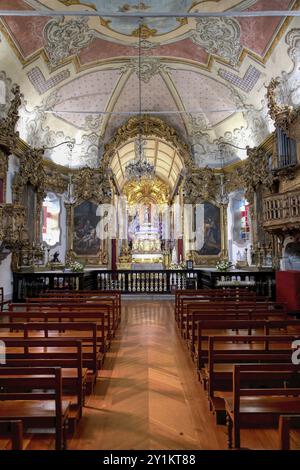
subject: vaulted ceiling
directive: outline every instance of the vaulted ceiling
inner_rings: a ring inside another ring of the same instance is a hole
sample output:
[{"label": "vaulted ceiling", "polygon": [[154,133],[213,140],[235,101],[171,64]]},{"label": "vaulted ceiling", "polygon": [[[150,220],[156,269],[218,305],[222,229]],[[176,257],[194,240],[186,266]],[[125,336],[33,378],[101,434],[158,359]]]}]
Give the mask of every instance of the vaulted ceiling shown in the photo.
[{"label": "vaulted ceiling", "polygon": [[[217,17],[185,18],[176,16],[161,18],[143,17],[141,29],[141,66],[142,112],[159,116],[178,131],[182,139],[188,143],[198,166],[220,167],[219,141],[222,139],[241,147],[258,145],[272,130],[272,123],[268,117],[265,96],[265,86],[273,76],[283,77],[282,94],[290,104],[297,105],[299,100],[294,85],[299,81],[297,64],[298,56],[293,51],[298,49],[300,33],[300,19],[282,16],[268,17]],[[0,17],[0,81],[9,89],[11,83],[18,82],[24,95],[19,126],[20,135],[32,145],[54,145],[73,138],[75,145],[72,155],[64,145],[48,152],[47,157],[58,163],[75,167],[86,165],[96,166],[103,152],[104,146],[131,114],[139,111],[138,83],[139,65],[139,18],[111,18],[98,16],[30,17],[4,16]],[[270,9],[270,0],[163,0],[81,0],[0,0],[0,10],[44,10],[64,12],[81,11],[119,13],[137,12],[144,16],[148,12],[212,12],[233,10],[262,11]],[[299,8],[299,0],[272,0],[272,10],[284,11]],[[244,151],[229,146],[225,156],[225,164],[246,156]],[[9,95],[7,91],[5,102],[0,107],[0,113],[4,111]]]}]

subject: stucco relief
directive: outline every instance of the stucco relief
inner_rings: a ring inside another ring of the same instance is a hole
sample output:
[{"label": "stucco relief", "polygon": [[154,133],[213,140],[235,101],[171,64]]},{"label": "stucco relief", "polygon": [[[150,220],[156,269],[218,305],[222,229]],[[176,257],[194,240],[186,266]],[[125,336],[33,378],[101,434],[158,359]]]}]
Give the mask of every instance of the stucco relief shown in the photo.
[{"label": "stucco relief", "polygon": [[288,54],[293,64],[293,69],[288,73],[283,71],[281,75],[281,79],[278,88],[278,104],[284,105],[288,105],[298,107],[300,103],[300,77],[299,73],[300,61],[300,28],[295,28],[290,30],[286,36],[285,41],[288,46]]},{"label": "stucco relief", "polygon": [[216,139],[212,139],[209,133],[205,131],[205,122],[203,122],[203,126],[201,130],[201,122],[190,127],[190,137],[192,141],[192,146],[195,163],[200,167],[206,166],[221,167],[221,156],[219,146],[222,142],[227,142],[231,145],[222,146],[222,156],[226,165],[238,159],[244,159],[246,156],[245,150],[238,149],[231,146],[241,147],[243,149],[247,146],[256,146],[265,140],[273,129],[273,125],[269,116],[265,100],[262,101],[262,107],[258,109],[251,105],[247,105],[241,96],[243,104],[243,117],[244,125],[231,131],[225,132],[222,137]]},{"label": "stucco relief", "polygon": [[[88,135],[82,131],[75,134],[69,135],[62,130],[58,131],[52,130],[49,124],[47,111],[52,110],[57,100],[57,92],[53,92],[43,101],[41,105],[28,110],[26,101],[20,109],[20,117],[17,129],[20,133],[20,137],[33,147],[56,147],[55,149],[45,150],[45,157],[59,164],[67,166],[78,167],[84,166],[97,167],[102,154],[102,145],[98,133],[92,132],[93,122],[87,130],[92,130]],[[56,146],[66,141],[71,141],[73,144],[72,152],[67,145]]]},{"label": "stucco relief", "polygon": [[12,97],[11,89],[12,87],[12,80],[6,75],[5,71],[0,71],[0,118],[1,118],[5,117],[9,108]]},{"label": "stucco relief", "polygon": [[195,30],[191,32],[191,40],[205,49],[207,53],[220,56],[234,66],[238,61],[239,57],[242,50],[242,46],[240,41],[241,29],[238,21],[233,18],[216,18],[213,17],[209,18],[198,18],[196,22],[196,26]]},{"label": "stucco relief", "polygon": [[124,73],[129,70],[133,70],[139,78],[140,77],[143,82],[148,83],[151,79],[154,76],[162,70],[167,70],[167,67],[163,64],[161,62],[160,58],[156,57],[148,56],[142,56],[140,61],[138,57],[131,58],[130,63],[126,64],[120,68],[120,73]]},{"label": "stucco relief", "polygon": [[44,46],[51,64],[55,66],[56,65],[69,56],[73,54],[77,54],[80,50],[89,45],[96,36],[95,31],[91,30],[88,25],[88,18],[85,17],[81,18],[77,17],[66,21],[64,18],[52,19],[46,25],[44,29]]}]

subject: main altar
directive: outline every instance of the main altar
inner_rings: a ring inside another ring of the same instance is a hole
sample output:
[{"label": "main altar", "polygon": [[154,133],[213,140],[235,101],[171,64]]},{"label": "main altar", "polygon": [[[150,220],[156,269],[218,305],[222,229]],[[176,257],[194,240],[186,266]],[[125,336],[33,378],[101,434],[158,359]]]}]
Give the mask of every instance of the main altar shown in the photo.
[{"label": "main altar", "polygon": [[137,268],[144,269],[163,269],[163,256],[161,246],[160,234],[158,225],[153,225],[147,221],[141,225],[134,235],[132,243],[132,259],[133,269],[135,269],[135,265],[137,265]]},{"label": "main altar", "polygon": [[167,206],[168,196],[168,190],[167,186],[157,179],[151,181],[147,180],[143,180],[137,183],[128,183],[125,187],[124,192],[126,196],[127,241],[123,241],[120,255],[118,269],[145,270],[160,270],[166,268],[166,259],[163,242],[162,244],[164,227],[163,212]]}]

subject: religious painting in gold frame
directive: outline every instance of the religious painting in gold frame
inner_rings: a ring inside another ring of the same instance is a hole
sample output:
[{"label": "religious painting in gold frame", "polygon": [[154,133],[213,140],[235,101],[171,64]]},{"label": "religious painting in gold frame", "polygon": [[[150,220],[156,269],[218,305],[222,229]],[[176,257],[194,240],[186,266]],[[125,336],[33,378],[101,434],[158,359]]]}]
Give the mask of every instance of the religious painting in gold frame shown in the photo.
[{"label": "religious painting in gold frame", "polygon": [[220,258],[226,258],[228,254],[227,249],[227,206],[220,205],[213,201],[204,201],[194,206],[193,226],[193,231],[196,232],[196,207],[201,208],[202,212],[200,234],[201,246],[190,250],[190,254],[195,266],[215,266],[217,262]]},{"label": "religious painting in gold frame", "polygon": [[68,227],[68,255],[80,262],[85,266],[92,266],[107,265],[107,240],[101,240],[99,237],[100,232],[99,225],[101,222],[102,217],[98,214],[99,204],[92,200],[82,200],[74,204],[66,204]]}]

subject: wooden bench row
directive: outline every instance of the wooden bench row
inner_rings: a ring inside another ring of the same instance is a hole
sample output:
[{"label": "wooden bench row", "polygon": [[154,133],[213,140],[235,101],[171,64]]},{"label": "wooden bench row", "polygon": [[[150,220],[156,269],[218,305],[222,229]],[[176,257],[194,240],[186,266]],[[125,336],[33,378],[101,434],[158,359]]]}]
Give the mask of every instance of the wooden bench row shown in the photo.
[{"label": "wooden bench row", "polygon": [[[262,302],[252,302],[251,308],[256,314],[250,319],[240,314],[242,306],[251,302],[239,301],[239,314],[229,312],[233,305],[230,299],[220,302],[214,299],[209,309],[207,299],[194,301],[192,294],[185,301],[183,292],[177,302],[178,312],[184,317],[178,323],[182,336],[186,342],[187,348],[195,364],[199,379],[207,392],[210,408],[215,415],[218,424],[228,424],[228,446],[237,448],[241,447],[240,432],[245,427],[277,427],[280,419],[287,412],[292,416],[299,414],[300,400],[300,365],[292,365],[292,354],[300,337],[300,320],[288,319],[284,306],[273,304]],[[281,447],[287,447],[287,432],[281,423],[280,428]],[[253,304],[259,305],[258,309]]]},{"label": "wooden bench row", "polygon": [[[74,295],[60,299],[54,297],[22,304],[10,304],[7,310],[1,312],[2,320],[9,320],[5,323],[0,323],[0,340],[5,343],[5,364],[0,365],[0,422],[20,420],[25,430],[29,428],[55,428],[56,450],[65,449],[67,430],[74,430],[82,414],[84,399],[89,383],[95,383],[98,370],[103,363],[104,356],[119,324],[121,313],[120,297],[109,294],[109,297],[93,299],[89,296],[78,298]],[[6,429],[4,425],[0,430],[0,435]]]}]

